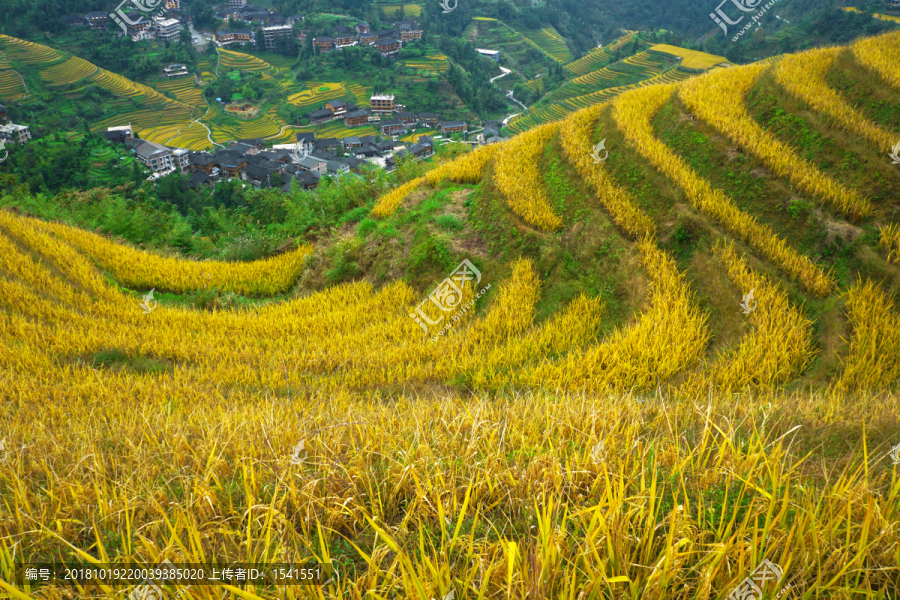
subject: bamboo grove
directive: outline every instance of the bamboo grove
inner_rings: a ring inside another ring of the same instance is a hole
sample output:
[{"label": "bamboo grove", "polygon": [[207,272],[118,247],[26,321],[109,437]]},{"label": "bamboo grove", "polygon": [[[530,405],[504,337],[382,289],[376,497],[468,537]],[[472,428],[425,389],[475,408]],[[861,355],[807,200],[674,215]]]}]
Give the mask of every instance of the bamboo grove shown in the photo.
[{"label": "bamboo grove", "polygon": [[[534,236],[548,246],[578,233],[587,207],[601,213],[634,260],[636,303],[623,318],[620,297],[557,290],[545,254],[519,255],[457,287],[448,271],[425,290],[399,278],[375,285],[368,278],[301,292],[300,278],[314,267],[313,248],[301,243],[270,259],[246,263],[196,262],[134,248],[94,233],[0,209],[0,590],[16,598],[64,598],[67,591],[12,584],[17,560],[78,554],[95,561],[200,563],[220,556],[243,562],[334,562],[342,575],[323,587],[192,586],[182,599],[402,598],[668,598],[700,600],[723,599],[765,558],[782,566],[792,590],[784,598],[892,598],[900,591],[900,483],[887,455],[900,413],[900,308],[893,292],[900,283],[900,230],[890,202],[846,185],[757,122],[747,101],[756,86],[772,85],[824,117],[832,130],[857,134],[886,164],[877,172],[897,186],[900,166],[891,172],[887,142],[900,131],[828,85],[841,51],[884,84],[900,89],[900,36],[889,34],[848,48],[807,51],[771,64],[723,69],[676,84],[649,86],[445,163],[377,198],[370,217],[388,220],[450,184],[470,189],[486,231],[507,218],[510,238]],[[804,235],[784,236],[774,218],[693,167],[664,130],[667,113],[685,109],[718,138],[737,145],[807,206],[805,216],[789,222]],[[819,221],[834,235],[856,232],[859,273],[810,251],[806,231]],[[145,298],[151,288],[172,295],[211,289],[247,297],[234,308],[201,310],[184,301]],[[578,210],[555,203],[547,165],[555,160],[577,185]],[[692,234],[669,223],[677,215],[714,242],[686,258],[683,243]],[[93,583],[74,590],[75,597],[121,597],[123,591]],[[494,250],[471,245],[453,254],[480,267]],[[599,139],[616,140],[605,163],[592,154]],[[719,290],[703,289],[702,271],[721,274]],[[836,457],[821,454],[822,439],[835,440]],[[542,302],[555,293],[562,298],[548,315]],[[637,170],[647,185],[628,185]]]}]

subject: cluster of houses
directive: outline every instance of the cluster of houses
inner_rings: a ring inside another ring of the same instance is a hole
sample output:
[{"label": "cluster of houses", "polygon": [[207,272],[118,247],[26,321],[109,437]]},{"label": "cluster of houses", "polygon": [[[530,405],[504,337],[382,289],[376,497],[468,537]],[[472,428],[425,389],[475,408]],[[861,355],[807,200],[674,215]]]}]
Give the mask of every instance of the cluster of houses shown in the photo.
[{"label": "cluster of houses", "polygon": [[[429,112],[417,113],[405,110],[405,106],[396,103],[393,95],[377,94],[370,97],[370,108],[367,110],[340,99],[331,100],[321,109],[313,111],[309,114],[310,123],[315,125],[342,119],[345,127],[352,128],[371,124],[379,128],[381,135],[396,137],[406,135],[419,126],[440,129],[442,134],[466,132],[467,123],[460,120],[442,121],[438,114]],[[383,119],[384,115],[392,118]]]},{"label": "cluster of houses", "polygon": [[342,139],[332,138],[315,139],[315,133],[298,133],[295,144],[266,149],[262,138],[241,140],[212,152],[194,152],[181,148],[173,148],[157,143],[134,138],[129,125],[109,128],[104,135],[111,142],[121,143],[134,152],[137,159],[152,171],[151,181],[175,172],[190,174],[189,185],[195,189],[215,180],[228,179],[244,181],[256,187],[271,187],[275,181],[285,193],[290,191],[292,182],[305,189],[314,189],[323,175],[339,175],[352,172],[359,173],[380,166],[389,171],[395,169],[398,161],[407,157],[417,160],[433,156],[437,142],[429,136],[420,136],[416,143],[401,148],[394,140],[380,140],[375,136],[350,136]]},{"label": "cluster of houses", "polygon": [[[266,8],[252,6],[246,4],[246,0],[230,0],[229,6],[217,9],[216,16],[221,19],[231,19],[249,24],[254,22],[260,24],[266,49],[271,50],[275,48],[278,40],[293,38],[302,43],[306,41],[306,34],[298,29],[294,29],[294,25],[303,22],[304,17],[298,14],[287,17]],[[215,35],[215,41],[220,46],[227,46],[233,44],[256,44],[255,34],[249,29],[219,31]]]},{"label": "cluster of houses", "polygon": [[17,124],[10,122],[7,116],[7,110],[5,106],[0,103],[0,141],[4,144],[8,143],[17,144],[24,144],[31,140],[31,133],[28,126]]},{"label": "cluster of houses", "polygon": [[334,28],[331,36],[321,36],[313,39],[312,44],[320,52],[329,52],[335,49],[350,46],[374,46],[383,56],[390,57],[396,56],[404,43],[421,39],[423,32],[417,21],[405,20],[393,24],[393,28],[371,32],[368,22],[358,22],[353,29],[342,25]]},{"label": "cluster of houses", "polygon": [[[123,13],[124,19],[120,19],[119,14],[102,12],[90,12],[82,16],[75,14],[71,14],[61,17],[62,21],[68,25],[74,27],[86,25],[94,29],[104,29],[109,25],[111,20],[117,25],[124,25],[128,33],[134,41],[157,39],[167,42],[177,40],[183,27],[191,20],[188,11],[182,11],[179,4],[175,1],[176,8],[171,8],[167,10],[165,15],[156,15],[148,18],[142,13],[136,10],[127,11]],[[167,2],[167,7],[172,3]]]}]

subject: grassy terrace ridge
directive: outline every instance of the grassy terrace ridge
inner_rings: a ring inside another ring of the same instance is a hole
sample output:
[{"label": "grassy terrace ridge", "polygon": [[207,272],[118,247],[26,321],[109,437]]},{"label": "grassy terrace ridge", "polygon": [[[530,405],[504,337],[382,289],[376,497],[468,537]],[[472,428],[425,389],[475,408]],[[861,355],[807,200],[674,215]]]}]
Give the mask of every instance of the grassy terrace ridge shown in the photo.
[{"label": "grassy terrace ridge", "polygon": [[[513,137],[409,173],[381,197],[354,197],[335,226],[296,239],[266,261],[193,261],[168,253],[143,252],[106,236],[26,216],[39,201],[9,177],[0,182],[0,395],[0,504],[0,590],[22,600],[65,597],[70,587],[26,584],[13,565],[65,558],[119,563],[323,562],[339,574],[322,587],[226,584],[163,587],[188,599],[539,598],[725,600],[768,560],[778,572],[758,598],[895,600],[900,594],[900,260],[889,242],[898,233],[900,169],[880,146],[852,129],[869,121],[900,139],[900,35],[893,33],[841,52],[825,64],[819,51],[797,55],[801,74],[827,65],[818,81],[859,114],[854,124],[834,118],[779,83],[779,61],[719,69],[675,82],[638,86]],[[288,225],[311,206],[324,212],[335,193],[324,185],[318,194],[255,194],[250,210],[264,206]],[[445,292],[464,258],[478,271],[477,280]],[[91,580],[78,589],[79,597],[107,597],[124,592]],[[630,67],[660,67],[636,51]],[[828,286],[810,286],[809,274],[823,273]],[[591,156],[601,139],[609,155]],[[147,305],[148,290],[164,291]]]}]

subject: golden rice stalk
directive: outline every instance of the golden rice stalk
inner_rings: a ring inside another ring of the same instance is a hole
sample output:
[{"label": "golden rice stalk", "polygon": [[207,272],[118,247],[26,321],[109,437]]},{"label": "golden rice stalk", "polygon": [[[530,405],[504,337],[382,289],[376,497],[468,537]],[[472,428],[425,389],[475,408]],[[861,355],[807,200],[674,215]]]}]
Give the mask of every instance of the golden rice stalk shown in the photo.
[{"label": "golden rice stalk", "polygon": [[883,35],[860,39],[853,44],[851,48],[856,61],[862,65],[876,72],[889,84],[900,92],[900,31],[895,31]]},{"label": "golden rice stalk", "polygon": [[380,198],[377,202],[371,213],[375,217],[382,218],[392,215],[405,198],[416,189],[425,181],[425,177],[419,177],[397,187]]},{"label": "golden rice stalk", "polygon": [[774,68],[776,80],[794,96],[810,105],[816,110],[827,115],[843,128],[864,137],[882,150],[891,149],[894,143],[893,136],[857,110],[844,98],[828,85],[826,78],[828,72],[834,64],[843,48],[822,48],[784,57]]},{"label": "golden rice stalk", "polygon": [[863,218],[872,213],[871,203],[853,190],[845,187],[823,173],[811,163],[800,157],[791,147],[777,139],[775,135],[762,128],[748,113],[744,101],[747,95],[767,66],[763,65],[749,65],[708,74],[685,81],[680,88],[680,96],[688,107],[717,130],[738,144],[747,148],[777,174],[813,194],[828,201],[832,206],[851,219]]},{"label": "golden rice stalk", "polygon": [[889,224],[879,228],[879,246],[885,253],[888,262],[900,264],[900,225],[896,224]]},{"label": "golden rice stalk", "polygon": [[713,217],[719,224],[751,245],[804,285],[811,293],[825,297],[835,287],[832,277],[821,270],[807,257],[800,254],[769,228],[738,208],[721,190],[714,189],[708,181],[700,176],[680,157],[656,137],[651,121],[654,116],[673,94],[677,87],[673,85],[659,85],[631,91],[619,96],[614,102],[614,116],[619,126],[642,155],[683,189],[695,208]]},{"label": "golden rice stalk", "polygon": [[753,290],[754,302],[749,300],[752,310],[747,317],[753,331],[743,338],[736,349],[722,352],[715,362],[692,374],[680,390],[686,395],[704,394],[711,386],[719,393],[729,394],[747,387],[768,388],[787,382],[804,371],[814,356],[812,324],[799,308],[792,306],[786,292],[765,276],[754,272],[738,254],[733,245],[719,243],[714,250],[717,259],[724,264],[730,279],[744,295]]},{"label": "golden rice stalk", "polygon": [[481,180],[490,161],[500,150],[505,151],[508,142],[501,142],[478,148],[460,157],[429,172],[425,175],[426,181],[432,188],[445,179],[460,183],[475,184]]},{"label": "golden rice stalk", "polygon": [[651,307],[642,314],[636,324],[617,330],[606,340],[599,345],[586,350],[571,353],[558,362],[547,362],[534,368],[522,370],[521,381],[530,385],[552,389],[560,388],[569,390],[646,389],[657,384],[657,379],[665,380],[699,362],[709,341],[707,317],[697,306],[693,295],[671,256],[657,248],[649,237],[637,242],[643,263],[652,282]]},{"label": "golden rice stalk", "polygon": [[559,127],[559,123],[549,123],[516,136],[506,144],[504,150],[498,154],[494,172],[494,179],[511,209],[528,223],[536,227],[547,230],[556,230],[562,227],[563,223],[560,217],[555,214],[549,200],[538,163],[545,147],[556,133]]},{"label": "golden rice stalk", "polygon": [[[100,235],[58,223],[48,223],[22,217],[11,217],[21,223],[32,226],[38,230],[52,233],[68,244],[93,258],[121,284],[130,287],[141,289],[155,288],[162,291],[181,292],[210,288],[245,294],[265,296],[280,293],[290,288],[305,267],[305,259],[313,250],[307,245],[275,257],[251,262],[236,262],[192,261],[160,256],[112,242]],[[28,227],[10,225],[18,231],[26,232]]]},{"label": "golden rice stalk", "polygon": [[845,365],[844,373],[837,387],[846,390],[876,390],[890,388],[900,382],[900,320],[894,300],[890,297],[873,282],[868,280],[864,283],[860,279],[848,293],[847,312],[852,330],[849,353]]},{"label": "golden rice stalk", "polygon": [[656,227],[651,218],[638,207],[632,196],[609,177],[601,164],[597,164],[591,157],[593,126],[605,105],[597,105],[579,111],[569,116],[562,124],[560,135],[562,146],[568,158],[575,166],[582,178],[588,182],[616,224],[635,240],[656,236]]}]

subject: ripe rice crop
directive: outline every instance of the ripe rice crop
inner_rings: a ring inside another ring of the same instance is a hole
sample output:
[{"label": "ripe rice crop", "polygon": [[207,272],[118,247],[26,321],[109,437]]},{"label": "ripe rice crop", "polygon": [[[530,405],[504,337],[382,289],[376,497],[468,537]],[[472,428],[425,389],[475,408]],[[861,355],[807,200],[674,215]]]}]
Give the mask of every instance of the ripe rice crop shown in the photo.
[{"label": "ripe rice crop", "polygon": [[0,33],[0,43],[2,43],[8,59],[12,61],[17,61],[29,64],[40,64],[53,62],[63,58],[63,55],[55,49],[49,47],[6,35]]},{"label": "ripe rice crop", "polygon": [[894,224],[890,224],[879,228],[879,247],[883,250],[886,255],[886,259],[890,262],[900,264],[900,225]]},{"label": "ripe rice crop", "polygon": [[637,324],[618,329],[599,345],[572,352],[559,361],[550,361],[521,373],[522,383],[546,389],[609,391],[613,390],[648,389],[697,363],[701,358],[709,340],[707,317],[697,306],[693,295],[671,256],[657,248],[653,240],[646,238],[637,243],[644,267],[648,272],[652,285],[650,308],[639,316]]},{"label": "ripe rice crop", "polygon": [[483,177],[488,164],[508,141],[489,145],[467,153],[463,156],[426,173],[425,180],[432,188],[442,181],[449,180],[458,183],[474,184],[479,182]]},{"label": "ripe rice crop", "polygon": [[900,90],[900,70],[898,66],[900,62],[900,30],[879,36],[861,39],[855,42],[851,47],[855,60],[862,65],[876,72],[896,90]]},{"label": "ripe rice crop", "polygon": [[625,231],[633,239],[638,240],[648,237],[655,237],[656,228],[651,218],[639,208],[629,193],[614,182],[606,173],[602,165],[595,163],[589,150],[593,148],[592,135],[594,124],[604,108],[598,105],[575,113],[563,122],[560,132],[561,143],[567,157],[576,167],[580,176],[587,181],[615,223]]},{"label": "ripe rice crop", "polygon": [[878,146],[880,150],[887,150],[893,147],[894,143],[893,135],[880,127],[855,108],[837,92],[828,85],[826,76],[843,48],[822,48],[784,57],[774,69],[777,81],[793,95],[811,106],[816,110],[827,115],[842,128],[860,135]]},{"label": "ripe rice crop", "polygon": [[[194,262],[159,256],[117,244],[99,235],[68,226],[29,220],[30,225],[44,231],[51,232],[93,258],[119,281],[125,285],[139,289],[157,288],[161,291],[183,292],[201,289],[215,289],[243,294],[267,296],[283,292],[293,285],[305,265],[305,257],[311,253],[311,247],[305,246],[273,258],[245,263],[207,262]],[[19,227],[8,214],[0,213],[3,217],[0,224],[12,228]]]},{"label": "ripe rice crop", "polygon": [[503,152],[497,154],[494,179],[511,209],[531,225],[547,230],[555,230],[562,227],[562,220],[554,212],[549,200],[538,163],[546,145],[558,130],[558,125],[547,124],[521,135],[516,136],[506,144]]},{"label": "ripe rice crop", "polygon": [[680,97],[690,109],[724,135],[748,149],[781,177],[827,201],[835,208],[851,219],[867,217],[873,211],[870,202],[826,175],[809,162],[800,157],[792,148],[755,122],[746,109],[744,99],[767,66],[750,65],[739,68],[726,69],[696,78],[680,86]]},{"label": "ripe rice crop", "polygon": [[56,64],[41,71],[41,76],[53,85],[60,85],[69,84],[75,82],[92,75],[97,71],[97,67],[91,63],[80,58],[74,56],[61,63]]},{"label": "ripe rice crop", "polygon": [[[695,173],[687,163],[656,137],[651,120],[660,109],[671,97],[675,90],[676,85],[662,85],[629,92],[619,97],[614,103],[614,116],[619,126],[643,156],[682,188],[695,208],[711,216],[722,226],[748,243],[801,283],[811,293],[821,296],[827,296],[835,285],[832,277],[821,270],[807,257],[800,254],[785,241],[750,215],[742,211],[720,190],[713,189],[708,181]],[[681,86],[690,86],[690,82]]]},{"label": "ripe rice crop", "polygon": [[806,318],[801,310],[793,306],[784,290],[763,275],[755,273],[739,255],[731,243],[725,245],[720,242],[714,252],[718,261],[724,265],[732,282],[744,294],[753,290],[756,303],[749,307],[754,309],[746,318],[752,329],[740,342],[737,348],[720,353],[716,360],[693,374],[681,388],[682,394],[696,396],[707,392],[710,386],[718,393],[729,394],[747,387],[768,388],[788,382],[804,371],[814,357],[812,329],[812,322]]},{"label": "ripe rice crop", "polygon": [[0,71],[0,99],[9,100],[21,100],[25,95],[26,88],[20,75],[17,71],[11,70]]},{"label": "ripe rice crop", "polygon": [[728,59],[723,56],[719,56],[695,50],[690,50],[666,44],[657,44],[649,48],[647,52],[654,53],[658,53],[683,58],[678,65],[684,69],[699,70],[708,70],[717,65],[724,63],[729,64]]},{"label": "ripe rice crop", "polygon": [[900,316],[895,302],[873,282],[860,280],[847,294],[847,313],[852,330],[850,341],[850,351],[845,363],[844,373],[837,387],[846,390],[870,390],[891,388],[900,383]]},{"label": "ripe rice crop", "polygon": [[392,215],[405,198],[416,189],[425,182],[425,177],[420,177],[403,184],[397,187],[380,198],[373,209],[371,214],[376,217],[381,218]]}]

